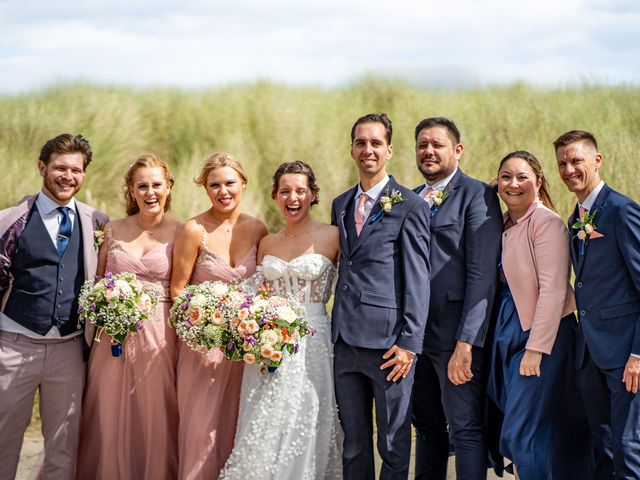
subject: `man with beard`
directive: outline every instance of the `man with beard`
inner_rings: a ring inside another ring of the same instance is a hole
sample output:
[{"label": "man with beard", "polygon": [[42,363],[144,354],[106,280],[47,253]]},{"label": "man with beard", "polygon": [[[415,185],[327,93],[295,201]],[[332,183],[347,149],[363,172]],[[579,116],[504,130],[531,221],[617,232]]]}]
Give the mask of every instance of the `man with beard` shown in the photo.
[{"label": "man with beard", "polygon": [[16,206],[0,211],[0,295],[3,301],[0,316],[0,448],[0,478],[15,478],[24,433],[30,421],[36,389],[40,391],[40,408],[45,451],[43,474],[46,479],[69,479],[74,477],[85,366],[83,359],[84,338],[78,324],[78,294],[84,281],[94,276],[97,263],[97,252],[94,246],[94,230],[108,221],[106,215],[76,200],[74,196],[81,188],[92,153],[89,142],[80,135],[62,134],[46,142],[40,152],[38,168],[43,180],[41,193],[23,198]]},{"label": "man with beard", "polygon": [[415,129],[417,166],[427,182],[413,190],[430,205],[431,263],[430,285],[431,295],[422,354],[418,354],[413,391],[413,409],[412,420],[417,432],[416,449],[416,478],[445,480],[446,476],[450,434],[455,447],[457,479],[485,479],[487,452],[483,429],[484,406],[484,348],[496,286],[502,227],[502,217],[497,196],[489,186],[464,174],[458,166],[463,150],[459,130],[451,120],[441,117],[423,119]]}]

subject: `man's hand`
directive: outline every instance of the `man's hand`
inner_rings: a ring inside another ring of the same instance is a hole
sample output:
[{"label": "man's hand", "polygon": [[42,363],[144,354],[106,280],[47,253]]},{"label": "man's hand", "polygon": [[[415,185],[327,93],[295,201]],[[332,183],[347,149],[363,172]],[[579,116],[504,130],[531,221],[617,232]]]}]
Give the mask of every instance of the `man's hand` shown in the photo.
[{"label": "man's hand", "polygon": [[472,345],[468,343],[460,341],[457,341],[456,346],[448,364],[448,369],[447,371],[449,380],[455,385],[461,385],[469,381],[474,377],[471,369],[472,363]]},{"label": "man's hand", "polygon": [[543,353],[535,351],[526,349],[520,364],[519,371],[520,375],[525,376],[535,376],[539,377],[541,373],[540,365]]},{"label": "man's hand", "polygon": [[383,370],[392,366],[394,367],[385,380],[395,382],[405,377],[409,374],[415,355],[415,354],[396,345],[394,345],[382,355],[384,360],[390,359],[379,367]]},{"label": "man's hand", "polygon": [[640,358],[632,356],[630,356],[627,362],[625,367],[622,381],[626,384],[626,390],[630,392],[637,393],[639,388],[640,378]]}]

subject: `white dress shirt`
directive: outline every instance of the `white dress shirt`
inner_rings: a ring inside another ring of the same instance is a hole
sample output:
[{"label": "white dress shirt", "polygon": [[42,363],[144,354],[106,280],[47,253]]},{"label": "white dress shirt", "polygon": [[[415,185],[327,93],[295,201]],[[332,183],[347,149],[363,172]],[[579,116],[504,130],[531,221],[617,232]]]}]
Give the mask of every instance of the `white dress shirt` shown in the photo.
[{"label": "white dress shirt", "polygon": [[578,205],[584,208],[587,213],[591,210],[596,199],[599,194],[604,186],[604,182],[600,181],[599,183],[586,198],[581,205],[578,201]]},{"label": "white dress shirt", "polygon": [[433,204],[426,198],[424,198],[424,193],[427,188],[431,188],[433,191],[440,190],[444,190],[449,183],[452,179],[458,170],[457,166],[456,168],[451,174],[444,178],[430,185],[427,181],[424,186],[417,194],[423,197],[425,201],[431,205]]},{"label": "white dress shirt", "polygon": [[389,180],[389,176],[385,173],[385,177],[379,182],[367,191],[363,191],[359,182],[358,187],[354,200],[357,208],[359,198],[362,193],[365,193],[368,197],[365,203],[364,210],[363,226],[366,221],[374,205],[376,199],[381,193],[383,189]]}]

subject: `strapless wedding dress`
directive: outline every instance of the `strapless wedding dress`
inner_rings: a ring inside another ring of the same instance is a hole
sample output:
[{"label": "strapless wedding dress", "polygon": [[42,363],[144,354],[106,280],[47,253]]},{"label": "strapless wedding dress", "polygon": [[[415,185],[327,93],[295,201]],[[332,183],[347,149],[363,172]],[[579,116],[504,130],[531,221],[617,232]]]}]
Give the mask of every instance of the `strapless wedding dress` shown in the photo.
[{"label": "strapless wedding dress", "polygon": [[338,419],[333,380],[333,350],[330,333],[331,325],[325,306],[331,296],[336,269],[328,258],[318,254],[305,254],[287,262],[274,256],[266,256],[252,279],[254,283],[265,282],[273,288],[275,294],[280,296],[295,295],[303,304],[307,312],[309,324],[316,329],[315,336],[305,338],[297,354],[286,357],[274,373],[269,373],[265,366],[245,365],[241,391],[239,417],[233,450],[219,478],[237,480],[260,479],[342,479],[342,432]]}]

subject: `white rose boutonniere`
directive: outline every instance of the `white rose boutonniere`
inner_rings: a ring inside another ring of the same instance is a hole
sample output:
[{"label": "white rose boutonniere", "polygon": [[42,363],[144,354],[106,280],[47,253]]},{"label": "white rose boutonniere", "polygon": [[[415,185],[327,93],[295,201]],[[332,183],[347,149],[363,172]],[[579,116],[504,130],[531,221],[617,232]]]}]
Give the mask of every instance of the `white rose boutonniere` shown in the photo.
[{"label": "white rose boutonniere", "polygon": [[388,187],[386,191],[380,198],[379,203],[382,209],[376,213],[371,219],[369,223],[373,223],[380,219],[385,213],[390,213],[394,205],[399,204],[405,201],[403,197],[401,192],[397,190],[392,190],[391,193]]},{"label": "white rose boutonniere", "polygon": [[98,222],[94,230],[93,235],[94,246],[95,250],[99,250],[104,241],[105,237],[104,230],[105,225]]}]

